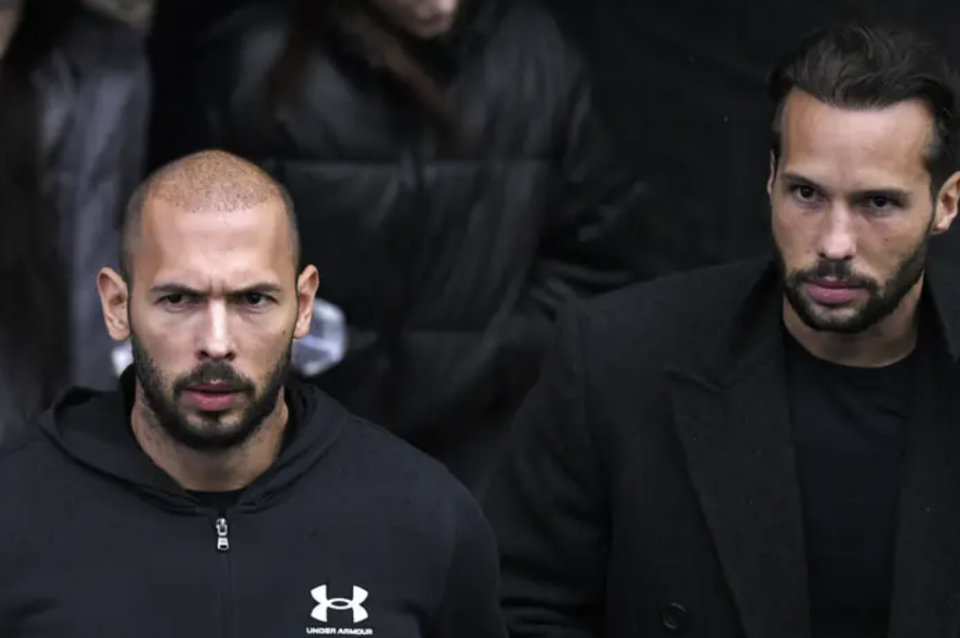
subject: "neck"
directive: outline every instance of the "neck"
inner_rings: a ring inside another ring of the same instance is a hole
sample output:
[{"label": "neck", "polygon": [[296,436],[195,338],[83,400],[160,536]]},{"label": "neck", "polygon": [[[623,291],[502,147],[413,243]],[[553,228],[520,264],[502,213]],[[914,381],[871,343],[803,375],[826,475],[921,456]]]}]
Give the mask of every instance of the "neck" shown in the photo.
[{"label": "neck", "polygon": [[234,449],[210,451],[189,448],[174,440],[157,421],[155,416],[145,403],[138,383],[131,419],[132,432],[141,448],[153,462],[186,490],[218,492],[238,490],[247,487],[273,464],[279,453],[288,419],[288,410],[282,396],[273,412],[266,418],[261,426],[246,442]]},{"label": "neck", "polygon": [[904,358],[914,350],[917,340],[919,315],[917,311],[923,283],[922,277],[892,313],[866,330],[853,334],[817,331],[805,325],[785,297],[783,303],[785,325],[788,331],[808,352],[821,359],[842,365],[854,367],[880,367],[894,363]]}]

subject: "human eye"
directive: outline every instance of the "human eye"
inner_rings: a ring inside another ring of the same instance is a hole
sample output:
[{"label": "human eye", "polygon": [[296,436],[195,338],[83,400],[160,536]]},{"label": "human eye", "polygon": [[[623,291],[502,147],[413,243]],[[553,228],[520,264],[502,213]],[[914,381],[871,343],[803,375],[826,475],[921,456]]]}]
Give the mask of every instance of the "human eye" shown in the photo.
[{"label": "human eye", "polygon": [[275,304],[276,300],[266,293],[255,291],[249,291],[236,295],[235,302],[242,307],[253,310],[262,310]]},{"label": "human eye", "polygon": [[790,192],[793,198],[800,203],[806,205],[817,204],[823,199],[822,194],[814,187],[807,184],[798,184],[790,187]]},{"label": "human eye", "polygon": [[895,199],[891,197],[883,195],[874,195],[865,198],[863,204],[869,213],[876,216],[882,216],[888,214],[901,207],[901,203]]},{"label": "human eye", "polygon": [[198,303],[198,296],[180,292],[175,292],[164,295],[158,299],[158,304],[170,310],[181,310]]}]

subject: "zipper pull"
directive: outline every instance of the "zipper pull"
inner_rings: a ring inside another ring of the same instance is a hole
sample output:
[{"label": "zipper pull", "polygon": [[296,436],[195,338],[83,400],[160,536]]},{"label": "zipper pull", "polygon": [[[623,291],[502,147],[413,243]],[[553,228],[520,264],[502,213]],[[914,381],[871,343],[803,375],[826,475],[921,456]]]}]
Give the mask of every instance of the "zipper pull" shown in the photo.
[{"label": "zipper pull", "polygon": [[228,525],[225,518],[218,518],[215,525],[217,534],[217,550],[223,552],[229,550],[230,546],[228,535]]}]

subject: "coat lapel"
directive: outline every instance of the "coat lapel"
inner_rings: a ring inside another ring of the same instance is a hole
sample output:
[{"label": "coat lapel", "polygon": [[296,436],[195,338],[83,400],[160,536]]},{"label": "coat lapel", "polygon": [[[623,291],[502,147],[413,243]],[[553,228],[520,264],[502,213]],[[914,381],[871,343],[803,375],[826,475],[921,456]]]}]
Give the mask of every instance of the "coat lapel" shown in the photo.
[{"label": "coat lapel", "polygon": [[[810,638],[810,628],[802,513],[788,410],[780,316],[781,294],[768,275],[757,283],[738,315],[700,359],[670,374],[674,416],[691,476],[748,637],[752,638]],[[900,498],[890,638],[955,638],[960,635],[960,354],[960,272],[942,263],[928,264],[922,313],[925,357],[916,410],[908,438]]]},{"label": "coat lapel", "polygon": [[802,514],[787,403],[780,321],[780,296],[759,283],[754,298],[703,360],[687,370],[671,374],[674,415],[692,479],[747,635],[751,638],[810,638],[810,629]]},{"label": "coat lapel", "polygon": [[[960,376],[956,360],[956,329],[960,315],[960,295],[953,287],[954,276],[937,278],[928,276],[936,311],[926,313],[924,329],[925,353],[914,418],[909,431],[901,490],[896,550],[895,577],[890,636],[894,638],[956,638],[960,633]],[[936,336],[934,340],[927,340],[929,334]]]}]

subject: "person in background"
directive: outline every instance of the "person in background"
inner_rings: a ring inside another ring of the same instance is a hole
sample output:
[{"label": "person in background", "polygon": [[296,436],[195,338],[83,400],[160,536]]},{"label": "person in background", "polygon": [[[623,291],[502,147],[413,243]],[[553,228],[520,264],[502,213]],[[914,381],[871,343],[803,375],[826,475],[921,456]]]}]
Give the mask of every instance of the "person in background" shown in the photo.
[{"label": "person in background", "polygon": [[[446,463],[477,494],[483,490],[513,412],[536,377],[556,310],[565,302],[623,286],[638,278],[636,219],[646,213],[646,190],[632,171],[617,163],[596,119],[585,66],[544,8],[529,0],[289,0],[246,6],[210,30],[162,96],[165,106],[153,131],[159,161],[202,147],[221,148],[255,161],[287,186],[296,204],[308,260],[317,264],[324,283],[322,302],[346,319],[346,357],[315,380],[350,409],[385,426]],[[179,98],[180,107],[170,106],[170,92]]]},{"label": "person in background", "polygon": [[0,396],[0,440],[17,430],[67,386],[74,383],[108,388],[114,382],[110,341],[102,326],[95,278],[97,270],[117,253],[119,216],[125,199],[142,176],[149,94],[146,58],[142,50],[143,34],[108,15],[75,0],[0,0],[0,285]]},{"label": "person in background", "polygon": [[772,120],[767,189],[776,252],[768,256],[667,277],[583,304],[562,316],[556,349],[518,418],[510,451],[488,495],[487,513],[498,535],[503,567],[502,603],[512,637],[749,636],[753,638],[872,638],[880,636],[955,637],[960,631],[960,298],[960,271],[929,254],[931,240],[948,232],[957,217],[960,194],[960,86],[946,58],[921,35],[898,28],[842,24],[809,36],[775,69],[770,82]]}]

